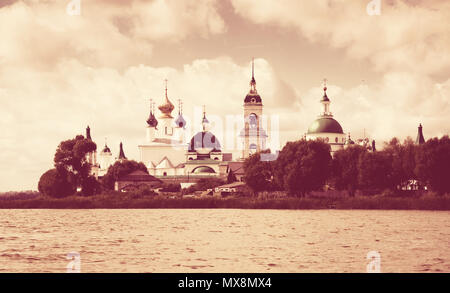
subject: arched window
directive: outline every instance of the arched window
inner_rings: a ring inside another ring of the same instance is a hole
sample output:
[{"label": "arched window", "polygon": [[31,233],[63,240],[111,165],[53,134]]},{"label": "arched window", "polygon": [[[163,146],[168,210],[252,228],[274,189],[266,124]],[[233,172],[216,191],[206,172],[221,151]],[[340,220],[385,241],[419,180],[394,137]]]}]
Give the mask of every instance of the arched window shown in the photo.
[{"label": "arched window", "polygon": [[338,143],[338,137],[336,137],[335,140],[336,143]]},{"label": "arched window", "polygon": [[253,113],[249,115],[249,126],[252,128],[256,128],[258,126],[258,122],[257,115]]},{"label": "arched window", "polygon": [[163,176],[167,176],[167,172],[165,172],[164,171]]},{"label": "arched window", "polygon": [[197,174],[202,173],[211,174],[216,173],[211,167],[205,166],[201,166],[197,167],[191,172]]}]

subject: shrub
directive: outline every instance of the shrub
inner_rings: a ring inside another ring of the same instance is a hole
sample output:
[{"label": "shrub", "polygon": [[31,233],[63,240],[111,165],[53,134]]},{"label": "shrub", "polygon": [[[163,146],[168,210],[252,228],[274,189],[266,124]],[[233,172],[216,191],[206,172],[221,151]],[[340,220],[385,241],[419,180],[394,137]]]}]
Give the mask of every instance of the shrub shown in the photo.
[{"label": "shrub", "polygon": [[66,196],[73,195],[76,191],[76,184],[71,176],[66,172],[62,171],[58,171],[55,169],[50,169],[41,176],[38,185],[38,189],[41,194],[52,197],[57,198],[68,197]]}]

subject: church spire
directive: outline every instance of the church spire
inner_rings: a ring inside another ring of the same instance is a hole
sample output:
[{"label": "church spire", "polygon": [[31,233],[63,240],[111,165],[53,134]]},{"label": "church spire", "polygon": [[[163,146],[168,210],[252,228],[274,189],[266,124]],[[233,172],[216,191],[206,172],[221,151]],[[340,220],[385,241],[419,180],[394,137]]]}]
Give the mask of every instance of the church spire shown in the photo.
[{"label": "church spire", "polygon": [[121,141],[120,146],[119,158],[117,159],[121,160],[125,160],[127,159],[124,153],[123,147],[123,143]]},{"label": "church spire", "polygon": [[324,93],[322,98],[321,101],[321,102],[323,106],[324,110],[322,115],[325,116],[332,116],[331,112],[330,111],[330,101],[327,95],[327,80],[326,77],[323,81],[323,89]]},{"label": "church spire", "polygon": [[419,124],[418,130],[418,134],[416,140],[415,144],[416,143],[417,145],[421,144],[424,144],[425,142],[425,140],[423,134],[423,128],[421,124]]},{"label": "church spire", "polygon": [[86,131],[86,139],[90,139],[91,141],[91,135],[90,128],[91,127],[87,126]]},{"label": "church spire", "polygon": [[250,83],[250,90],[248,94],[246,96],[244,100],[244,104],[257,104],[262,106],[262,100],[258,93],[256,88],[256,84],[254,68],[254,58],[252,58],[252,77]]},{"label": "church spire", "polygon": [[203,131],[204,133],[207,129],[208,124],[209,126],[209,121],[206,117],[206,112],[205,105],[203,105],[203,114],[202,123]]},{"label": "church spire", "polygon": [[252,78],[250,84],[250,94],[257,94],[256,85],[256,81],[254,75],[254,58],[252,58]]}]

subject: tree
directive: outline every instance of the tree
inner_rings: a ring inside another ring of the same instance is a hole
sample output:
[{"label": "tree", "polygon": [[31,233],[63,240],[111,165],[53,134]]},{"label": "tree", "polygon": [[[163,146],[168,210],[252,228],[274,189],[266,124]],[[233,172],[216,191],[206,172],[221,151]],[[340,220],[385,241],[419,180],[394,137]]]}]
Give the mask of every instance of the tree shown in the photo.
[{"label": "tree", "polygon": [[375,192],[380,191],[387,189],[395,189],[396,183],[393,178],[392,165],[392,157],[389,152],[382,151],[377,152],[368,152],[364,153],[360,156],[358,164],[359,174],[358,178],[360,186],[367,191]]},{"label": "tree", "polygon": [[90,193],[90,189],[93,183],[93,179],[90,177],[91,165],[87,159],[87,154],[96,151],[97,145],[90,139],[85,139],[83,135],[78,135],[73,139],[63,141],[59,144],[54,157],[55,169],[62,175],[68,173],[73,175],[75,187],[82,187],[82,193]]},{"label": "tree", "polygon": [[178,183],[164,183],[160,191],[165,192],[179,192],[181,189],[181,185]]},{"label": "tree", "polygon": [[[256,153],[248,157],[244,162],[244,175],[243,179],[246,184],[253,192],[255,194],[261,191],[265,191],[273,189],[273,162],[269,161],[262,161],[260,153]],[[265,153],[266,151],[261,152]]]},{"label": "tree", "polygon": [[237,181],[236,175],[234,173],[230,168],[230,171],[228,172],[227,179],[227,183],[229,184]]},{"label": "tree", "polygon": [[281,151],[276,161],[275,176],[278,185],[282,187],[291,194],[298,196],[305,196],[308,192],[322,188],[329,177],[331,173],[331,163],[330,146],[326,143],[320,140],[301,140],[294,142],[288,142]]},{"label": "tree", "polygon": [[335,187],[339,190],[346,190],[350,196],[354,196],[357,189],[359,189],[359,184],[358,177],[359,171],[358,167],[359,159],[361,155],[367,152],[367,149],[361,146],[357,145],[352,145],[348,147],[348,148],[336,151],[332,163],[332,181]]},{"label": "tree", "polygon": [[139,170],[144,172],[148,174],[147,167],[143,163],[139,163],[133,160],[120,160],[115,162],[112,166],[109,167],[107,173],[102,177],[101,181],[102,185],[105,189],[112,190],[114,189],[114,185],[117,180],[121,177],[131,173]]},{"label": "tree", "polygon": [[88,176],[87,178],[83,180],[81,185],[82,193],[83,195],[88,196],[99,194],[101,191],[101,185],[98,181],[94,176]]},{"label": "tree", "polygon": [[413,140],[409,136],[402,145],[397,138],[393,138],[385,147],[383,151],[387,153],[391,160],[392,170],[392,179],[395,185],[399,188],[405,187],[408,183],[408,181],[415,178],[414,170],[415,168],[415,157],[416,147]]},{"label": "tree", "polygon": [[440,194],[447,192],[450,192],[450,140],[449,136],[445,136],[440,139],[436,138],[430,139],[424,144],[420,145],[417,150],[416,157],[416,167],[415,171],[418,178],[433,190]]},{"label": "tree", "polygon": [[52,197],[57,198],[62,198],[67,196],[72,195],[76,192],[76,185],[71,181],[76,180],[68,172],[62,171],[62,172],[55,169],[50,169],[43,174],[40,178],[38,185],[38,189],[41,194]]}]

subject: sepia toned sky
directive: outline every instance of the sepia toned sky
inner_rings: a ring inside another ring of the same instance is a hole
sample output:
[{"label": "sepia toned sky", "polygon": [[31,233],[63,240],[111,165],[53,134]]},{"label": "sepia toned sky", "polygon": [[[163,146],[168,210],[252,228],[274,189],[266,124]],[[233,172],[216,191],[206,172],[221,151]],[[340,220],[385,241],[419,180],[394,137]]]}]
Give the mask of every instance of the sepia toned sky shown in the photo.
[{"label": "sepia toned sky", "polygon": [[207,115],[219,119],[229,115],[240,115],[251,76],[251,59],[255,57],[255,75],[258,91],[263,99],[265,115],[279,118],[279,138],[281,146],[287,141],[299,139],[321,110],[319,102],[322,95],[322,79],[327,78],[331,110],[346,132],[356,139],[366,134],[379,144],[395,136],[403,139],[409,136],[416,137],[418,123],[423,123],[425,138],[449,134],[450,127],[450,1],[430,0],[381,0],[380,15],[368,15],[366,7],[370,0],[320,0],[316,1],[276,0],[81,0],[80,16],[67,14],[68,0],[0,0],[0,191],[36,189],[40,175],[52,166],[54,152],[59,142],[84,133],[87,124],[91,127],[93,138],[101,149],[106,139],[115,156],[122,140],[128,158],[138,159],[138,144],[143,142],[150,97],[159,105],[164,95],[164,79],[168,79],[169,97],[175,105],[182,98],[184,114],[194,130],[201,127],[193,115],[205,104]]}]

